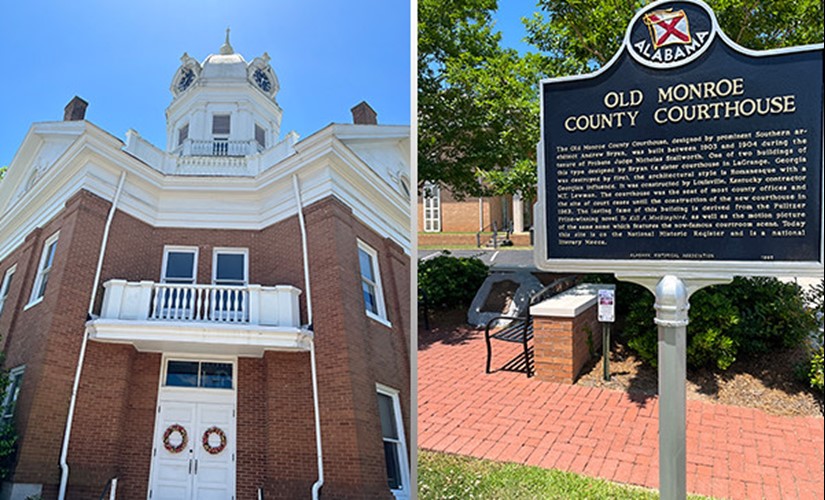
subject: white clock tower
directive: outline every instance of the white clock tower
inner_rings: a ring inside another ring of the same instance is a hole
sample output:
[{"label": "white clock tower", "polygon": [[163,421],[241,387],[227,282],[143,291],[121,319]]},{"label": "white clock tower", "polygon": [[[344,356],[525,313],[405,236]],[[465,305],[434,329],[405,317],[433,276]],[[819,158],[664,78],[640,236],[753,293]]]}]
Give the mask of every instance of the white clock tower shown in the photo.
[{"label": "white clock tower", "polygon": [[224,43],[217,54],[211,54],[201,63],[185,53],[171,83],[170,89],[175,98],[166,110],[167,126],[167,152],[182,157],[202,156],[211,157],[248,157],[265,151],[276,145],[279,139],[282,110],[276,100],[279,84],[277,77],[269,64],[270,59],[267,52],[248,63],[240,54],[235,53],[229,41],[229,28]]}]

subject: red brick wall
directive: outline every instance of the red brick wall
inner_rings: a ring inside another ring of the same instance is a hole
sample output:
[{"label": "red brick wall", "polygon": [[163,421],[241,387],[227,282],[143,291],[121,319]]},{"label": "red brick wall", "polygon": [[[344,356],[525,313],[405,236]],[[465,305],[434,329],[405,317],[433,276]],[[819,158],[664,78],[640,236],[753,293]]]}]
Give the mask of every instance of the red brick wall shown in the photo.
[{"label": "red brick wall", "polygon": [[[6,368],[26,364],[26,370],[15,416],[20,439],[15,481],[37,483],[56,483],[59,479],[58,462],[76,362],[88,305],[88,294],[78,294],[75,290],[90,290],[93,281],[96,258],[106,214],[106,203],[101,199],[84,191],[68,200],[64,210],[41,230],[33,232],[25,244],[12,255],[19,257],[18,272],[24,262],[23,273],[15,276],[18,298],[14,308],[3,313],[11,313],[12,329],[6,332]],[[48,286],[43,301],[27,310],[22,309],[29,298],[39,263],[44,241],[59,230],[60,234]]]},{"label": "red brick wall", "polygon": [[[387,489],[375,384],[380,383],[400,390],[405,428],[409,437],[409,303],[410,260],[398,245],[377,235],[354,218],[349,207],[329,197],[305,209],[308,231],[326,480],[323,495],[336,498],[391,498]],[[59,478],[58,461],[73,377],[109,202],[83,191],[66,204],[68,208],[0,263],[0,273],[16,261],[15,281],[0,326],[11,331],[6,337],[7,368],[25,363],[27,367],[16,416],[21,437],[15,482],[44,483],[44,498],[53,498]],[[145,497],[148,484],[161,355],[136,352],[131,346],[90,342],[79,390],[69,457],[71,498],[96,498],[109,476],[119,475],[119,494],[127,498]],[[253,498],[258,486],[264,486],[268,498],[293,498],[307,495],[317,476],[309,354],[271,352],[262,359],[239,359],[237,487],[238,498]],[[114,217],[100,282],[113,278],[157,281],[160,277],[164,245],[199,246],[198,282],[211,282],[212,251],[216,246],[249,248],[250,282],[266,285],[289,284],[305,290],[297,216],[258,231],[155,228],[119,211]],[[377,252],[390,328],[367,317],[361,293],[356,237],[373,247]],[[61,230],[54,267],[44,301],[26,312],[21,309],[30,292],[43,241],[57,230]],[[300,299],[303,321],[307,320],[306,293]],[[99,287],[96,311],[104,293]]]},{"label": "red brick wall", "polygon": [[594,305],[574,318],[550,317],[534,317],[534,355],[536,375],[540,380],[562,383],[574,383],[580,372],[591,356],[591,343],[593,351],[599,351],[601,347],[601,327],[598,321],[597,312],[597,306]]},{"label": "red brick wall", "polygon": [[[476,233],[479,229],[479,204],[478,197],[468,197],[461,201],[456,200],[448,189],[441,187],[441,232],[469,232]],[[502,210],[502,203],[509,202],[509,197],[484,197],[482,201],[483,225],[489,228],[494,220],[500,229],[503,223]],[[424,232],[423,205],[423,197],[419,195],[417,207],[418,232]]]}]

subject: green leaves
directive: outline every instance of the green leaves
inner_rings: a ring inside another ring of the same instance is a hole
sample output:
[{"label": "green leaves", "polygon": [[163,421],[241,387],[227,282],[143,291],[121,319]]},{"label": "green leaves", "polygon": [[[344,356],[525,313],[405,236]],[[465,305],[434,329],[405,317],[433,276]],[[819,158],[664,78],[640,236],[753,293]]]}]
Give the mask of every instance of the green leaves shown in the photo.
[{"label": "green leaves", "polygon": [[[528,200],[534,197],[536,164],[535,149],[540,134],[539,81],[544,77],[578,74],[594,70],[608,62],[620,48],[627,25],[637,11],[649,2],[642,0],[539,0],[536,13],[524,22],[528,32],[526,40],[542,52],[521,55],[500,45],[501,34],[494,30],[493,15],[497,8],[497,0],[420,0],[419,5],[418,46],[419,180],[438,182],[448,186],[456,198],[522,192]],[[724,31],[736,42],[751,49],[764,49],[823,42],[823,0],[716,0],[710,2]]]},{"label": "green leaves", "polygon": [[[815,328],[813,316],[805,305],[801,290],[795,283],[785,283],[773,278],[758,277],[754,278],[737,278],[729,285],[715,286],[700,290],[691,297],[690,320],[687,331],[687,364],[694,368],[705,366],[726,370],[738,357],[764,353],[799,346]],[[652,296],[646,295],[632,305],[628,314],[624,331],[629,338],[628,345],[644,359],[655,366],[657,359],[657,330],[653,321],[654,313]]]},{"label": "green leaves", "polygon": [[483,174],[489,172],[506,172],[520,163],[529,162],[526,167],[535,171],[535,147],[539,137],[538,81],[547,71],[548,60],[535,54],[519,55],[514,49],[505,49],[500,46],[500,33],[493,31],[492,14],[497,7],[496,1],[444,2],[425,0],[419,3],[419,58],[418,62],[419,108],[419,179],[422,184],[427,181],[441,182],[449,187],[457,199],[500,192],[535,191],[535,174],[525,179],[523,173],[509,180],[510,184],[519,183],[519,188],[503,188],[497,183],[503,176],[484,178]]},{"label": "green leaves", "polygon": [[458,307],[467,307],[486,278],[488,273],[488,267],[480,260],[475,258],[461,257],[457,258],[449,256],[448,251],[446,255],[440,255],[434,258],[420,261],[418,271],[418,281],[419,293],[426,298],[429,307],[437,309],[448,309]]}]

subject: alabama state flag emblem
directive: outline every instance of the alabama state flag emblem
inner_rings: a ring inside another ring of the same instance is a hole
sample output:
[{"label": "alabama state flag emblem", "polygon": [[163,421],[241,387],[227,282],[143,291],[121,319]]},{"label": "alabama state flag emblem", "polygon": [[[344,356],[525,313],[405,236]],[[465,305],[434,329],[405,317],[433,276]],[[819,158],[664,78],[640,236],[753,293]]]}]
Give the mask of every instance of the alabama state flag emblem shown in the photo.
[{"label": "alabama state flag emblem", "polygon": [[691,44],[691,38],[688,19],[684,10],[672,11],[672,9],[654,11],[644,15],[644,23],[648,27],[653,45],[655,50],[661,47],[673,44]]}]

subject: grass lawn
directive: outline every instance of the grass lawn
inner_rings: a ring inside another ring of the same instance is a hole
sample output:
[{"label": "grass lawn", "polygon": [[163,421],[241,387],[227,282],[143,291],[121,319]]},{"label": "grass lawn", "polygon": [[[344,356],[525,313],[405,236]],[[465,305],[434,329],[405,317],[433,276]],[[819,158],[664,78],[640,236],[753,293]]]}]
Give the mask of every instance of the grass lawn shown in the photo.
[{"label": "grass lawn", "polygon": [[[418,490],[420,499],[500,499],[504,500],[541,499],[587,500],[606,499],[659,499],[657,491],[587,477],[567,472],[509,463],[504,463],[420,450],[418,456]],[[692,499],[701,499],[707,497],[687,496]]]}]

